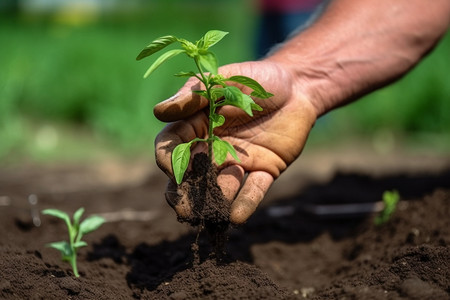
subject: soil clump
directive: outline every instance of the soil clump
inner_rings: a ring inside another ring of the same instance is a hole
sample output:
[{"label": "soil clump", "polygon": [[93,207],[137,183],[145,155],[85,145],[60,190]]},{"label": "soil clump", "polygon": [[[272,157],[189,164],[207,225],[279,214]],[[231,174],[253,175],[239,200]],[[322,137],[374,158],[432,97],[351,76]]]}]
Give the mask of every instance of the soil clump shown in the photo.
[{"label": "soil clump", "polygon": [[[178,186],[178,195],[188,195],[186,199],[189,203],[192,212],[190,216],[182,218],[178,217],[179,221],[188,223],[193,226],[198,228],[199,231],[206,230],[214,250],[212,254],[220,261],[225,253],[226,233],[230,224],[229,220],[230,212],[230,202],[226,200],[220,188],[217,183],[217,167],[211,163],[208,157],[205,153],[199,153],[194,156],[192,164],[192,170],[188,172],[184,183]],[[196,243],[192,247],[195,254],[199,249]]]}]

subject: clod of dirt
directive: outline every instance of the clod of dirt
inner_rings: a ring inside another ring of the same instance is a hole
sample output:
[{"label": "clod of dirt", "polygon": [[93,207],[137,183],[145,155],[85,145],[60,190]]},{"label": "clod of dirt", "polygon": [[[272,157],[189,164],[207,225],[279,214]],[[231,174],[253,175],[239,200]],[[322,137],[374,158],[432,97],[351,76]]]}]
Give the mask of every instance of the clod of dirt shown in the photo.
[{"label": "clod of dirt", "polygon": [[200,230],[205,228],[210,238],[212,244],[216,251],[216,256],[221,256],[222,254],[226,239],[226,232],[229,226],[230,208],[230,204],[225,198],[220,188],[217,183],[217,168],[210,163],[208,156],[204,153],[199,153],[194,156],[192,164],[192,170],[187,173],[185,184],[179,186],[178,194],[187,194],[189,203],[192,210],[191,215],[183,218],[179,217],[179,221],[188,223],[194,226],[199,226]]}]

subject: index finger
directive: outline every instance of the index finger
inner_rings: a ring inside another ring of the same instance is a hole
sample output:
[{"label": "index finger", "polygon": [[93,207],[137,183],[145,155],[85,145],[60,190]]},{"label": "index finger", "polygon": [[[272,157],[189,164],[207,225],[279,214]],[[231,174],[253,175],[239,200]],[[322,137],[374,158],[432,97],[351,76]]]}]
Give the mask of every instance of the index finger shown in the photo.
[{"label": "index finger", "polygon": [[176,94],[169,98],[155,105],[154,110],[154,114],[160,121],[167,122],[171,122],[184,119],[194,114],[208,105],[208,100],[193,92],[195,90],[200,90],[201,88],[200,82],[195,78],[190,78],[185,84]]},{"label": "index finger", "polygon": [[173,180],[172,158],[171,156],[174,149],[179,144],[188,142],[197,137],[202,137],[207,135],[207,128],[205,124],[207,123],[207,117],[203,112],[199,112],[186,120],[170,123],[159,133],[155,139],[155,152],[156,162],[159,167],[163,171]]}]

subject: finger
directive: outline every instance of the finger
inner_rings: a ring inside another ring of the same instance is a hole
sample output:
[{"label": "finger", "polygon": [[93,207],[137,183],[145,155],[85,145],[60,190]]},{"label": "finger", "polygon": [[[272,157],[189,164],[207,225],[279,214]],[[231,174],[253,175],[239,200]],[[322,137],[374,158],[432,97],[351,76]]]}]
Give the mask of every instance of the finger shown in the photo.
[{"label": "finger", "polygon": [[207,117],[203,114],[198,114],[197,117],[193,116],[185,121],[180,121],[168,124],[157,136],[155,140],[155,152],[156,162],[160,169],[166,173],[168,177],[173,179],[172,164],[172,153],[174,148],[181,143],[185,143],[197,137],[202,137],[206,135],[207,129],[205,125]]},{"label": "finger", "polygon": [[174,209],[177,215],[181,218],[189,218],[192,212],[192,208],[188,200],[187,189],[178,189],[177,185],[173,181],[169,179],[168,182],[166,191],[165,196],[166,200],[170,206]]},{"label": "finger", "polygon": [[256,209],[260,202],[261,202],[272,183],[273,183],[274,179],[268,172],[260,171],[250,172],[235,201],[232,203],[231,210],[230,221],[235,224],[241,224],[245,222],[253,213]]},{"label": "finger", "polygon": [[199,95],[192,92],[192,91],[201,89],[199,81],[195,78],[190,78],[186,83],[175,95],[157,104],[154,108],[154,115],[160,120],[164,122],[171,122],[184,119],[194,114],[208,105],[208,99],[203,98]]},{"label": "finger", "polygon": [[178,203],[179,196],[178,195],[177,190],[177,186],[173,181],[169,179],[167,183],[167,185],[165,195],[166,200],[171,207],[174,208]]},{"label": "finger", "polygon": [[155,156],[156,162],[158,166],[169,178],[173,179],[172,162],[171,164],[172,158],[171,159],[172,152],[176,145],[182,143],[181,138],[176,134],[172,132],[168,127],[172,127],[172,124],[170,124],[160,132],[157,136],[155,140]]},{"label": "finger", "polygon": [[227,200],[231,203],[240,189],[244,176],[244,170],[241,166],[237,165],[230,165],[221,170],[217,178],[217,182],[222,191],[223,194]]}]

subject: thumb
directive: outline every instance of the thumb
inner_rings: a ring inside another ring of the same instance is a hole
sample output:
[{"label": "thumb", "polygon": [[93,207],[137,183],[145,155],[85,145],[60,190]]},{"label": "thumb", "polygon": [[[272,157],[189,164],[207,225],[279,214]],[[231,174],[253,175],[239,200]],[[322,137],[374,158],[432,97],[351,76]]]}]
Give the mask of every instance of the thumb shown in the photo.
[{"label": "thumb", "polygon": [[200,83],[197,79],[193,77],[187,81],[185,85],[173,96],[157,104],[154,108],[154,114],[160,121],[167,122],[171,122],[184,119],[194,114],[208,105],[208,101],[197,94],[193,92],[193,91],[202,89]]}]

